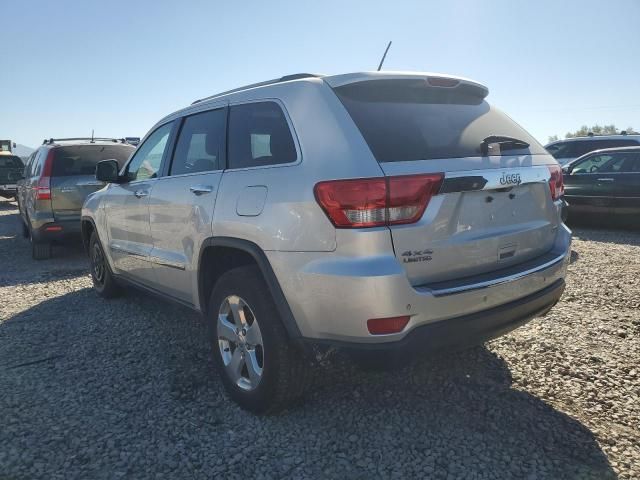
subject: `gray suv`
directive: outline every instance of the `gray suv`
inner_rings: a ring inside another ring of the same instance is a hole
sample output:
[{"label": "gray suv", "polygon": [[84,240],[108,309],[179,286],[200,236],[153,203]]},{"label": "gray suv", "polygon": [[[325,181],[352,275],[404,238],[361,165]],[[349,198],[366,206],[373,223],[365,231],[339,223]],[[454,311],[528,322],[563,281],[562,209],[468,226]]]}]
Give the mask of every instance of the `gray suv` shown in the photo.
[{"label": "gray suv", "polygon": [[422,73],[377,72],[326,76],[300,74],[244,87],[200,100],[158,121],[123,168],[115,161],[99,162],[95,176],[109,185],[88,197],[82,212],[82,233],[89,255],[94,286],[100,295],[108,298],[134,285],[202,312],[208,325],[216,364],[229,395],[243,407],[255,412],[271,412],[284,407],[303,393],[309,354],[340,348],[381,356],[394,352],[407,358],[413,352],[480,343],[502,334],[551,309],[563,292],[572,236],[559,217],[563,184],[560,166],[527,132],[485,101],[488,88],[467,79]]},{"label": "gray suv", "polygon": [[103,187],[104,183],[97,181],[95,177],[96,164],[103,159],[114,159],[123,165],[135,148],[122,140],[90,138],[56,139],[51,138],[45,141],[28,159],[24,168],[23,179],[17,182],[17,199],[22,222],[22,234],[31,241],[33,259],[49,259],[52,251],[52,243],[61,241],[73,235],[79,236],[81,209],[87,195]]}]

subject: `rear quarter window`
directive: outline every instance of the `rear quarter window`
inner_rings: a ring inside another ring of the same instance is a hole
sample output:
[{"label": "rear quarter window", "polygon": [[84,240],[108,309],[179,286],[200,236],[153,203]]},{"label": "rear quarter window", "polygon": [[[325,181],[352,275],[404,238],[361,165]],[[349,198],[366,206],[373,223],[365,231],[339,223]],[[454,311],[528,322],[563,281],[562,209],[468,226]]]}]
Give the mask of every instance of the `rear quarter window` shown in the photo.
[{"label": "rear quarter window", "polygon": [[487,103],[474,88],[461,85],[455,88],[441,88],[429,86],[424,79],[364,81],[333,88],[362,134],[378,162],[390,162],[480,156],[482,143],[485,138],[494,135],[513,137],[530,144],[528,148],[509,149],[501,153],[505,155],[528,154],[546,154],[544,148],[524,130],[507,116]]},{"label": "rear quarter window", "polygon": [[62,176],[87,175],[94,175],[96,165],[99,161],[109,159],[115,159],[121,168],[135,149],[133,146],[119,144],[121,145],[85,145],[63,146],[55,148],[52,175],[57,177]]},{"label": "rear quarter window", "polygon": [[290,128],[281,107],[275,102],[270,101],[237,105],[230,107],[229,120],[229,135],[228,158],[229,168],[241,168],[276,165],[295,162],[297,158],[297,153]]}]

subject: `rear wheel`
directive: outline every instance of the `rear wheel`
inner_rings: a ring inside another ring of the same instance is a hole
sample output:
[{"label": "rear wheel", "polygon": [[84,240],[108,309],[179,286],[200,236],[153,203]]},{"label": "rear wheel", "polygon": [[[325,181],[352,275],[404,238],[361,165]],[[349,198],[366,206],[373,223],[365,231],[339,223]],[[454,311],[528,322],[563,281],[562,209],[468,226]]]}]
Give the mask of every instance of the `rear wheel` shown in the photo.
[{"label": "rear wheel", "polygon": [[36,260],[41,260],[50,259],[52,252],[52,247],[50,242],[40,241],[34,238],[32,229],[27,227],[28,236],[30,240],[32,251],[32,258]]},{"label": "rear wheel", "polygon": [[21,234],[23,238],[29,238],[29,229],[26,223],[21,218],[20,224],[21,222]]},{"label": "rear wheel", "polygon": [[213,349],[214,360],[228,395],[243,408],[256,413],[274,413],[288,407],[302,395],[306,381],[307,363],[302,353],[291,344],[260,271],[256,266],[244,266],[228,271],[221,276],[213,289],[210,299],[208,317],[209,338]]},{"label": "rear wheel", "polygon": [[104,254],[102,247],[97,235],[94,231],[90,236],[89,250],[90,269],[94,288],[99,295],[105,298],[112,298],[119,295],[121,291],[114,278]]}]

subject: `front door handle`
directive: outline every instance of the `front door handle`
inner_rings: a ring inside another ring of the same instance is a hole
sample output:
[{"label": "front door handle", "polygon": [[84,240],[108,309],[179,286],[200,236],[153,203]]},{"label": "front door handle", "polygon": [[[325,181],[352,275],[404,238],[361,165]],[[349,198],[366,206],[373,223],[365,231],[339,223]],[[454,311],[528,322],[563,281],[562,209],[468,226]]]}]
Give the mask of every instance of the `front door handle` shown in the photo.
[{"label": "front door handle", "polygon": [[615,180],[612,178],[598,178],[597,181],[604,182],[612,182]]},{"label": "front door handle", "polygon": [[149,191],[147,190],[138,190],[134,192],[134,194],[137,198],[141,198],[145,197],[149,195]]},{"label": "front door handle", "polygon": [[213,187],[209,185],[195,185],[190,187],[190,191],[194,194],[197,195],[207,194],[205,193],[210,193],[213,191]]}]

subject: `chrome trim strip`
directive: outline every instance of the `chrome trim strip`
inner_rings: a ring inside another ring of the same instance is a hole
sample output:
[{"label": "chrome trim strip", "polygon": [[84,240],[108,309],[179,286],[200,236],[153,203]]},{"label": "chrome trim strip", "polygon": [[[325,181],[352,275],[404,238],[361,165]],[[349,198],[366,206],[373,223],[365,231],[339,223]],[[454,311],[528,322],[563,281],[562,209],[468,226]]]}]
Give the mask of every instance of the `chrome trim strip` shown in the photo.
[{"label": "chrome trim strip", "polygon": [[516,187],[520,185],[540,183],[548,183],[550,179],[550,172],[548,166],[504,168],[447,172],[441,188],[440,193],[449,193],[467,191],[478,191],[487,190],[508,189]]},{"label": "chrome trim strip", "polygon": [[487,288],[515,281],[532,274],[546,269],[564,261],[567,256],[567,251],[549,261],[529,269],[508,276],[481,282],[454,287],[438,289],[431,289],[427,287],[418,288],[418,290],[425,293],[429,293],[436,297],[441,297],[469,291]]},{"label": "chrome trim strip", "polygon": [[169,260],[160,257],[154,256],[150,256],[147,260],[155,264],[172,268],[185,271],[186,267],[184,264],[177,262],[173,262]]},{"label": "chrome trim strip", "polygon": [[134,251],[126,248],[118,244],[113,243],[109,245],[109,247],[111,251],[118,252],[142,258],[146,260],[149,258],[145,255],[139,252]]}]

